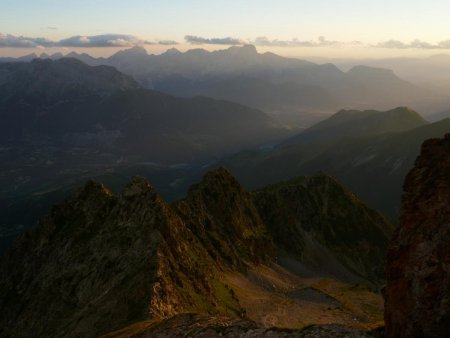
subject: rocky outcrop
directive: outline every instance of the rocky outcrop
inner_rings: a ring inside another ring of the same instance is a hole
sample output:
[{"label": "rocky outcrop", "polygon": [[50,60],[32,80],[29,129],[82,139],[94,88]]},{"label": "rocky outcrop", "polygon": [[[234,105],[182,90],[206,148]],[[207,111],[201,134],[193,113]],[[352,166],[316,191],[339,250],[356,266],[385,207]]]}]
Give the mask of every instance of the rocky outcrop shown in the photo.
[{"label": "rocky outcrop", "polygon": [[[164,330],[171,325],[178,325],[178,319],[164,321],[181,313],[196,313],[237,318],[246,317],[237,294],[227,282],[226,275],[245,273],[261,264],[270,264],[276,260],[274,237],[281,251],[298,249],[299,260],[303,259],[301,249],[308,245],[308,232],[314,230],[322,246],[330,246],[329,252],[334,254],[346,269],[361,269],[363,275],[372,254],[374,265],[378,264],[377,253],[381,246],[377,241],[378,237],[384,238],[385,225],[379,215],[363,206],[359,206],[355,196],[327,177],[302,178],[281,188],[271,187],[262,192],[247,193],[226,169],[218,169],[205,175],[201,182],[191,188],[185,199],[169,205],[160,197],[146,179],[135,176],[120,194],[114,194],[101,184],[90,181],[72,198],[55,208],[32,230],[22,235],[0,259],[0,337],[94,337],[149,321],[160,321]],[[242,321],[225,325],[234,333],[258,332],[269,335],[270,331]],[[353,212],[341,215],[330,209],[343,207],[346,203],[354,203]],[[194,328],[200,324],[179,317],[182,321],[179,327]],[[214,329],[219,323],[201,323],[206,330]],[[361,251],[361,257],[350,260],[349,256]],[[364,241],[362,237],[364,233],[375,238]],[[289,337],[289,330],[282,333]]]},{"label": "rocky outcrop", "polygon": [[416,161],[415,166],[405,179],[400,224],[394,235],[388,251],[386,273],[387,284],[384,292],[386,303],[385,317],[387,337],[404,338],[425,337],[442,338],[450,336],[450,180],[450,133],[443,139],[430,139],[423,144],[421,154]]},{"label": "rocky outcrop", "polygon": [[[3,257],[0,266],[0,306],[2,313],[0,317],[0,337],[28,337],[32,333],[37,336],[68,337],[91,337],[123,327],[130,323],[151,318],[166,318],[181,312],[221,313],[238,316],[242,311],[231,290],[220,280],[219,271],[220,267],[208,253],[199,238],[193,234],[175,208],[163,201],[144,178],[134,178],[120,195],[115,195],[98,183],[90,182],[74,197],[54,209],[34,230],[23,235]],[[226,214],[226,209],[222,207],[220,216]],[[210,212],[209,216],[214,222],[214,215]],[[233,223],[220,225],[233,227]]]},{"label": "rocky outcrop", "polygon": [[278,247],[284,250],[280,254],[296,260],[305,268],[319,274],[324,274],[350,282],[356,283],[361,282],[375,287],[381,285],[383,278],[384,257],[388,242],[393,230],[391,224],[377,212],[371,209],[356,196],[333,178],[322,173],[311,177],[301,177],[285,182],[269,186],[257,191],[253,194],[255,202],[262,217],[271,232]]},{"label": "rocky outcrop", "polygon": [[271,236],[261,218],[253,202],[251,194],[244,190],[237,180],[223,167],[206,174],[201,183],[191,187],[186,198],[175,205],[177,209],[190,228],[202,242],[209,253],[216,261],[222,262],[226,267],[243,268],[251,262],[265,263],[274,257],[275,251]]}]

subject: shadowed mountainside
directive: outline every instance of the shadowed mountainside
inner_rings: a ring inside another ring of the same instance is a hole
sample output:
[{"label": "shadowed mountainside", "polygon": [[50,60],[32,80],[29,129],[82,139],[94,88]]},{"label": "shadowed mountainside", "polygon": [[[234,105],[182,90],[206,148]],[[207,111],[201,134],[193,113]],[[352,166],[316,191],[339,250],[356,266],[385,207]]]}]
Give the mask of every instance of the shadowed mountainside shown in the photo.
[{"label": "shadowed mountainside", "polygon": [[[363,198],[369,205],[382,212],[391,219],[397,219],[400,207],[400,200],[402,183],[407,173],[412,167],[424,140],[444,134],[450,130],[450,118],[433,123],[427,123],[416,113],[406,108],[398,108],[387,112],[359,112],[349,112],[343,111],[328,119],[304,131],[282,145],[270,150],[257,150],[240,152],[221,161],[220,165],[225,166],[248,188],[252,189],[300,175],[310,175],[322,170],[334,176]],[[368,132],[362,135],[359,128],[354,129],[352,125],[359,125]],[[385,123],[384,120],[398,123]]]},{"label": "shadowed mountainside", "polygon": [[[243,148],[276,141],[289,134],[289,130],[276,123],[263,112],[234,103],[199,97],[190,99],[181,99],[153,91],[143,89],[131,78],[120,73],[112,67],[103,66],[91,67],[77,60],[64,58],[56,61],[46,60],[34,60],[28,63],[12,63],[0,64],[0,140],[2,147],[22,146],[32,150],[39,146],[43,152],[50,148],[72,153],[81,148],[85,156],[79,160],[88,161],[101,152],[105,161],[146,161],[170,163],[180,163],[217,157]],[[58,159],[46,158],[51,162]]]},{"label": "shadowed mountainside", "polygon": [[418,113],[406,107],[398,107],[391,110],[382,112],[373,110],[362,111],[354,110],[342,110],[328,118],[318,123],[286,141],[282,144],[328,143],[330,141],[334,141],[345,138],[361,137],[365,137],[392,132],[400,132],[405,131],[428,124]]},{"label": "shadowed mountainside", "polygon": [[340,184],[334,179],[324,174],[314,175],[316,176],[296,178],[289,181],[269,186],[254,193],[254,200],[264,220],[274,237],[275,242],[282,251],[279,254],[282,258],[284,264],[294,271],[297,269],[304,274],[309,272],[312,276],[316,274],[323,274],[349,281],[359,280],[364,283],[382,284],[382,268],[384,264],[384,250],[393,231],[393,227],[380,214],[369,208],[355,195]]}]

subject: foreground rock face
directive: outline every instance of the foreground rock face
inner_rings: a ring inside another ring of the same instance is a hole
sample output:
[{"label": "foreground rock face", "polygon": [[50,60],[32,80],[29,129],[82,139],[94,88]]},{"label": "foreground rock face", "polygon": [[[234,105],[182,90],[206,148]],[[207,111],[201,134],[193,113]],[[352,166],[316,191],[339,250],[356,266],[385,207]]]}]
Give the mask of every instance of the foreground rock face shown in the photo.
[{"label": "foreground rock face", "polygon": [[[206,243],[208,238],[219,238],[225,248],[232,248],[232,262],[242,268],[253,263],[252,256],[246,254],[248,250],[253,250],[254,243],[269,250],[257,253],[261,262],[267,259],[273,247],[270,237],[254,232],[252,237],[247,239],[239,232],[222,238],[221,233],[229,233],[228,228],[238,231],[235,227],[240,226],[242,231],[252,228],[253,215],[241,214],[242,210],[224,207],[220,209],[192,208],[188,199],[183,203],[193,219],[208,219],[216,228],[204,230],[208,235],[204,237],[192,233],[198,229],[188,227],[189,218],[183,217],[176,207],[168,204],[159,196],[145,179],[135,177],[120,195],[114,195],[102,185],[94,182],[88,182],[78,194],[53,210],[34,230],[23,235],[0,260],[0,337],[27,337],[31,335],[58,337],[94,337],[137,321],[152,318],[167,318],[181,312],[211,312],[239,316],[242,310],[230,289],[220,280],[220,270],[228,265],[229,256],[222,254],[211,255],[207,250],[214,245]],[[228,185],[237,186],[236,182],[227,171],[222,170],[204,179],[218,190],[217,199],[225,198],[229,191]],[[196,202],[200,205],[210,205],[211,200],[205,201],[208,196],[197,196]],[[239,248],[234,244],[238,237]],[[228,220],[225,224],[221,219]]]},{"label": "foreground rock face", "polygon": [[[296,233],[287,232],[292,224],[281,222],[276,230],[267,215],[280,216],[280,205],[268,197],[256,202],[254,194],[247,193],[226,169],[219,169],[205,175],[202,181],[191,188],[186,198],[173,204],[166,203],[144,178],[135,177],[120,194],[114,194],[102,185],[91,181],[73,197],[52,210],[35,229],[22,235],[0,259],[0,337],[95,337],[145,321],[166,319],[163,328],[171,338],[170,329],[176,329],[178,321],[168,319],[181,313],[197,313],[241,319],[246,313],[237,294],[225,280],[226,273],[246,274],[253,267],[274,262],[276,256],[273,238],[275,235],[280,248],[289,243],[282,240]],[[329,179],[320,178],[315,186],[324,193],[305,196],[300,202],[305,205],[327,205],[329,200],[342,200],[352,204],[352,196],[343,188],[328,190]],[[299,195],[279,194],[287,199],[274,200],[286,204],[287,215],[300,218],[306,227],[310,213],[303,218],[297,210],[298,204],[287,203]],[[372,217],[381,221],[381,216],[370,212],[360,219],[368,233],[383,234],[379,222],[372,222]],[[232,323],[228,335],[246,333],[249,329],[275,337],[270,330],[259,328],[244,322],[236,326]],[[383,244],[350,240],[339,245],[352,253],[361,246],[375,246],[374,253],[383,249]],[[354,222],[348,222],[349,231],[361,232]],[[366,277],[365,265],[351,264]],[[348,252],[336,257],[344,265]],[[311,226],[319,229],[319,233],[328,233],[311,220]],[[335,222],[337,234],[341,234],[343,224]],[[357,202],[354,210],[367,210]],[[299,247],[308,242],[297,237]],[[332,231],[332,222],[326,222],[327,229]],[[209,330],[208,321],[200,324]],[[198,319],[185,325],[197,325]],[[324,241],[323,246],[331,245],[331,241]],[[263,210],[258,202],[264,203]],[[334,188],[339,184],[333,181]]]},{"label": "foreground rock face", "polygon": [[388,251],[386,272],[387,282],[385,290],[386,307],[385,316],[387,337],[430,337],[437,338],[450,337],[450,178],[450,133],[443,139],[434,139],[427,141],[423,144],[421,154],[416,161],[414,169],[410,172],[405,180],[401,214],[400,225],[393,238]]}]

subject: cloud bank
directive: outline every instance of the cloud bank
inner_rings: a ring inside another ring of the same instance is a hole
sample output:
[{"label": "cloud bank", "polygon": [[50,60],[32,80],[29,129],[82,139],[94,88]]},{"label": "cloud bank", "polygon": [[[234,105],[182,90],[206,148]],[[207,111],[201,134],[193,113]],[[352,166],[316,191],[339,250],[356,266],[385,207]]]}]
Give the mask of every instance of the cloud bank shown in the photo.
[{"label": "cloud bank", "polygon": [[[193,35],[185,35],[185,42],[194,45],[240,45],[251,44],[256,46],[269,47],[334,47],[356,45],[389,49],[450,49],[450,39],[441,41],[437,43],[431,43],[417,39],[407,43],[397,40],[392,39],[372,45],[366,44],[359,41],[344,42],[340,41],[330,40],[322,36],[315,40],[302,40],[295,38],[290,40],[270,39],[265,36],[261,36],[254,39],[244,39],[232,37],[217,37],[209,38]],[[138,45],[160,45],[165,46],[178,45],[179,43],[173,40],[156,40],[152,41],[144,40],[132,35],[118,34],[109,34],[86,36],[79,35],[56,41],[50,40],[44,37],[34,38],[0,33],[0,48],[27,48],[70,47],[74,48],[79,47],[132,47]],[[48,27],[48,29],[58,29],[55,27]]]},{"label": "cloud bank", "polygon": [[295,38],[290,40],[269,39],[268,37],[262,36],[255,39],[243,39],[230,37],[220,38],[208,38],[190,35],[185,35],[185,41],[191,44],[198,45],[208,44],[223,45],[238,45],[251,44],[256,46],[273,47],[320,47],[335,46],[353,44],[361,44],[361,42],[355,41],[349,43],[329,40],[322,36],[315,40],[307,40],[303,41]]},{"label": "cloud bank", "polygon": [[326,38],[322,36],[317,39],[317,41],[307,40],[308,41],[303,41],[296,38],[289,40],[281,40],[275,39],[271,40],[264,36],[262,37],[258,37],[250,43],[260,46],[288,47],[322,47],[337,46],[347,44],[349,43],[343,43],[345,42],[327,40]]},{"label": "cloud bank", "polygon": [[222,38],[207,38],[191,35],[186,35],[185,37],[185,41],[191,44],[200,45],[206,44],[223,45],[242,45],[247,43],[249,43],[245,41],[237,38],[228,37]]},{"label": "cloud bank", "polygon": [[169,45],[176,45],[180,44],[176,41],[172,40],[161,40],[157,42],[159,43],[157,44],[167,46],[167,45],[171,46]]},{"label": "cloud bank", "polygon": [[240,45],[251,44],[256,46],[269,47],[322,47],[355,46],[365,46],[390,49],[450,49],[450,40],[445,40],[438,43],[431,43],[417,39],[409,43],[405,43],[398,40],[390,40],[373,45],[364,44],[363,42],[359,41],[344,42],[342,41],[329,40],[323,36],[321,36],[316,40],[300,40],[296,38],[290,40],[270,39],[265,36],[261,36],[254,39],[243,39],[230,37],[220,38],[208,38],[190,35],[185,35],[185,42],[196,45],[210,44],[221,45]]},{"label": "cloud bank", "polygon": [[166,45],[171,45],[178,44],[174,41],[165,40],[157,42],[154,42],[143,40],[131,35],[117,34],[110,34],[87,36],[75,36],[57,41],[49,40],[45,38],[33,38],[21,36],[16,36],[9,34],[4,34],[0,33],[0,47],[21,48],[64,47],[131,47],[137,45],[153,45],[157,44]]},{"label": "cloud bank", "polygon": [[397,40],[390,40],[376,44],[375,47],[381,48],[398,49],[450,49],[450,40],[446,40],[436,43],[431,43],[417,39],[409,43],[405,43],[401,41]]},{"label": "cloud bank", "polygon": [[54,43],[50,40],[43,38],[29,38],[21,36],[18,37],[13,35],[0,33],[0,47],[23,48],[31,48],[40,46],[41,47],[50,47]]}]

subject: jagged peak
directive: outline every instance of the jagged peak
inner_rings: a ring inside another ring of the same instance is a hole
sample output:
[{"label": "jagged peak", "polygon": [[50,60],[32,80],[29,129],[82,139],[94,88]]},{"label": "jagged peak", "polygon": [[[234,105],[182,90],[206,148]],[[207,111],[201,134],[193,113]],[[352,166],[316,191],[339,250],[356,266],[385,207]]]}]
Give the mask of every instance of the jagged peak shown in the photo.
[{"label": "jagged peak", "polygon": [[110,200],[114,198],[114,194],[103,184],[94,180],[90,179],[80,188],[76,194],[75,194],[64,203],[59,205],[55,206],[53,210],[60,210],[57,212],[65,212],[70,210],[74,207],[79,208],[77,207],[83,206],[82,208],[86,214],[92,215],[96,213],[106,203]]},{"label": "jagged peak", "polygon": [[139,45],[136,45],[130,48],[125,50],[124,52],[133,53],[138,53],[147,55],[147,51],[144,47]]},{"label": "jagged peak", "polygon": [[236,54],[245,55],[256,55],[258,54],[257,50],[255,46],[250,44],[244,44],[246,45],[238,46],[233,46],[227,49],[229,50],[226,51],[232,52]]},{"label": "jagged peak", "polygon": [[178,55],[182,54],[182,52],[176,48],[172,47],[174,48],[171,48],[167,50],[162,54],[165,55]]},{"label": "jagged peak", "polygon": [[64,56],[67,58],[75,58],[81,55],[75,52],[76,51],[72,51],[66,55]]},{"label": "jagged peak", "polygon": [[65,56],[60,52],[57,52],[52,54],[49,56],[52,58],[61,58]]},{"label": "jagged peak", "polygon": [[156,194],[156,191],[147,179],[141,176],[133,176],[122,192],[122,196],[129,198],[129,197],[140,196],[148,194]]},{"label": "jagged peak", "polygon": [[230,172],[230,171],[223,167],[219,167],[219,168],[209,171],[204,175],[202,179],[199,183],[194,185],[189,189],[188,196],[192,193],[199,190],[203,190],[205,187],[209,190],[218,190],[219,188],[226,189],[231,189],[235,190],[244,191],[241,185],[236,179]]},{"label": "jagged peak", "polygon": [[142,46],[137,45],[135,46],[127,49],[121,50],[112,55],[110,58],[111,59],[119,58],[125,56],[141,57],[145,57],[148,56],[147,50]]},{"label": "jagged peak", "polygon": [[66,57],[54,60],[50,58],[36,58],[31,61],[31,64],[38,65],[44,65],[50,67],[53,65],[62,64],[72,66],[85,66],[87,70],[88,68],[89,70],[89,66],[85,64],[85,63],[78,59],[73,57],[67,57],[66,55]]},{"label": "jagged peak", "polygon": [[216,178],[220,177],[233,180],[236,180],[229,170],[224,167],[219,167],[219,168],[209,171],[204,175],[203,180],[206,180],[210,178]]},{"label": "jagged peak", "polygon": [[86,199],[88,197],[111,196],[114,194],[106,187],[106,186],[101,183],[91,179],[89,179],[84,185],[79,192],[77,197],[80,198]]}]

